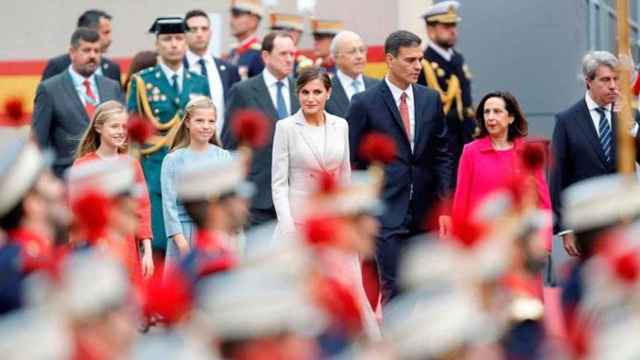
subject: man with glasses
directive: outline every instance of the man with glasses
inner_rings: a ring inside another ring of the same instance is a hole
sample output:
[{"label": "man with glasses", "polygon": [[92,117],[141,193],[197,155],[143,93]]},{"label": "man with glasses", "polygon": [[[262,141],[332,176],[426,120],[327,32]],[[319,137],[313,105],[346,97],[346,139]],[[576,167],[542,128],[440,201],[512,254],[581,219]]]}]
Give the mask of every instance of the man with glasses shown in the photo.
[{"label": "man with glasses", "polygon": [[332,56],[335,60],[337,69],[336,74],[332,79],[332,93],[330,98],[327,103],[326,108],[328,112],[340,117],[345,117],[350,104],[352,96],[369,88],[378,83],[378,80],[363,75],[367,62],[367,48],[359,35],[351,31],[342,31],[333,39],[330,47]]},{"label": "man with glasses", "polygon": [[237,45],[233,47],[228,56],[228,60],[238,67],[239,74],[242,80],[252,77],[261,73],[264,68],[264,64],[261,57],[261,46],[260,41],[257,36],[257,31],[262,15],[262,8],[260,0],[232,0],[230,24],[232,35],[237,39]]}]

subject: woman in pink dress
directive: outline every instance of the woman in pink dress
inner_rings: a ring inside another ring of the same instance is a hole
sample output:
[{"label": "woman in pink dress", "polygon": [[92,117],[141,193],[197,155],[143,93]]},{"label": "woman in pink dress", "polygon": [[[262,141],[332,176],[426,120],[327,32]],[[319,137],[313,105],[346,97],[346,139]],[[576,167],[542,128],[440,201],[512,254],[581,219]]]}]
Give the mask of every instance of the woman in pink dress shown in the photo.
[{"label": "woman in pink dress", "polygon": [[[525,169],[520,155],[525,143],[524,137],[528,134],[528,127],[527,122],[519,105],[514,96],[507,92],[492,92],[484,96],[479,104],[476,115],[477,123],[476,140],[466,145],[463,150],[459,165],[457,183],[453,204],[453,219],[469,219],[476,207],[491,193],[506,186],[516,177],[524,174]],[[547,183],[544,174],[543,167],[535,170],[534,176],[537,194],[537,206],[550,215],[551,204]],[[551,241],[551,231],[549,227],[549,233],[543,235],[545,250],[550,251]]]}]

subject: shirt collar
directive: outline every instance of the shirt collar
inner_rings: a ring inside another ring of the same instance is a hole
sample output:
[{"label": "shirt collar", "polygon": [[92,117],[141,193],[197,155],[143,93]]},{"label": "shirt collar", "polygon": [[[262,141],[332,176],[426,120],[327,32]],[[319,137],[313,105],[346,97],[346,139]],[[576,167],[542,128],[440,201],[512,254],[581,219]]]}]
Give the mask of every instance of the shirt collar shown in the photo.
[{"label": "shirt collar", "polygon": [[[597,109],[601,107],[601,106],[596,103],[592,98],[590,94],[588,90],[585,95],[585,101],[590,112]],[[611,108],[612,104],[609,104],[604,107],[607,111],[611,111]]]},{"label": "shirt collar", "polygon": [[180,68],[176,71],[175,71],[171,69],[160,61],[158,63],[163,72],[170,82],[174,74],[178,76],[178,79],[182,79],[184,68],[181,63]]},{"label": "shirt collar", "polygon": [[87,78],[86,78],[78,73],[74,70],[72,65],[70,65],[69,68],[69,73],[71,77],[73,82],[76,86],[80,86],[83,85],[84,80],[89,80],[92,85],[96,84],[95,83],[95,73],[93,73]]},{"label": "shirt collar", "polygon": [[358,80],[362,86],[363,90],[364,88],[364,82],[363,75],[359,74],[355,79],[349,76],[343,72],[339,69],[335,72],[338,78],[342,84],[348,84],[350,87],[354,80]]},{"label": "shirt collar", "polygon": [[[263,71],[263,76],[265,83],[267,87],[268,88],[275,85],[279,80],[265,67]],[[288,90],[289,84],[288,80],[286,77],[281,80],[284,84],[284,88]]]},{"label": "shirt collar", "polygon": [[188,50],[186,54],[187,61],[190,66],[193,65],[197,64],[200,59],[204,59],[205,62],[209,62],[210,58],[207,53],[203,56],[202,57],[196,54],[190,50]]},{"label": "shirt collar", "polygon": [[390,90],[395,101],[398,102],[403,92],[407,93],[408,99],[410,102],[413,97],[413,88],[411,85],[405,90],[403,90],[399,88],[390,82],[387,76],[385,76],[385,81]]},{"label": "shirt collar", "polygon": [[446,60],[450,61],[454,54],[453,49],[445,49],[436,44],[436,43],[432,41],[427,45],[430,47]]}]

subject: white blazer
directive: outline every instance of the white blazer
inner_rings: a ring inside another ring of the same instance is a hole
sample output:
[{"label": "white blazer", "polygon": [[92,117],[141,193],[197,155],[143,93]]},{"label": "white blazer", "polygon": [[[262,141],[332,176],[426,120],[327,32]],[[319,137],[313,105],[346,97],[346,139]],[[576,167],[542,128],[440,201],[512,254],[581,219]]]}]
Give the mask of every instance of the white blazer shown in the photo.
[{"label": "white blazer", "polygon": [[305,211],[304,207],[306,199],[312,190],[317,172],[326,171],[333,173],[340,182],[348,182],[351,174],[349,148],[348,124],[345,119],[330,114],[325,112],[325,144],[324,149],[318,147],[311,139],[309,133],[310,129],[301,110],[291,116],[276,122],[276,126],[273,143],[272,178],[272,196],[278,220],[278,233],[283,234],[294,232],[296,224],[300,224]]}]

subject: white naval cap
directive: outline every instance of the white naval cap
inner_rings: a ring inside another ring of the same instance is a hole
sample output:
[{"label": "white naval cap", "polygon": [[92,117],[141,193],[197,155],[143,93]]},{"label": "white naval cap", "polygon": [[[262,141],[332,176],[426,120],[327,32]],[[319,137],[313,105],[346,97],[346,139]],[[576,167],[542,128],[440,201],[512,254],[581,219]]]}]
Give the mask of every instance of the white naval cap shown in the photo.
[{"label": "white naval cap", "polygon": [[41,152],[36,144],[29,140],[28,133],[23,131],[11,128],[2,128],[0,131],[0,195],[0,217],[12,209],[32,186],[38,175],[48,164],[48,158]]},{"label": "white naval cap", "polygon": [[210,159],[198,161],[191,164],[179,175],[176,186],[178,197],[184,200],[207,200],[213,197],[223,195],[230,193],[235,193],[240,196],[250,198],[255,192],[255,187],[250,183],[245,180],[246,176],[245,160],[243,153],[236,153],[229,157],[220,159]]},{"label": "white naval cap", "polygon": [[458,23],[461,19],[458,15],[458,11],[460,4],[458,1],[448,0],[436,3],[429,7],[428,10],[421,16],[429,23],[433,22],[446,23]]},{"label": "white naval cap", "polygon": [[89,161],[72,166],[68,171],[67,175],[70,197],[73,198],[82,194],[89,189],[99,190],[108,196],[115,196],[127,193],[137,193],[140,189],[136,188],[135,170],[132,157],[124,156],[118,156],[117,158]]},{"label": "white naval cap", "polygon": [[619,221],[634,218],[640,215],[640,185],[635,177],[616,174],[609,174],[584,180],[569,186],[563,193],[563,215],[564,227],[576,231],[584,231],[615,224]]},{"label": "white naval cap", "polygon": [[130,294],[129,280],[126,272],[120,263],[106,254],[94,249],[83,249],[72,254],[65,261],[63,268],[62,293],[64,297],[63,303],[70,316],[74,318],[83,318],[100,314],[115,307],[125,304]]},{"label": "white naval cap", "polygon": [[207,280],[199,290],[197,297],[200,311],[217,336],[224,340],[239,340],[279,334],[284,332],[315,336],[325,327],[326,320],[323,314],[310,301],[303,285],[277,275],[268,274],[261,271],[236,271],[223,274]]}]

